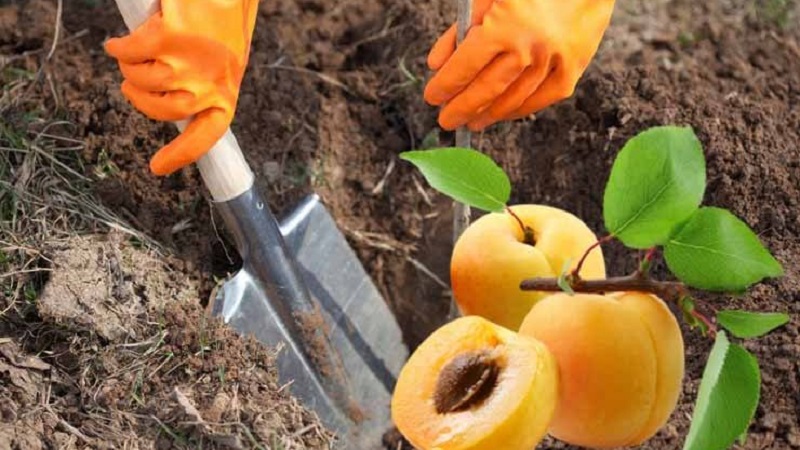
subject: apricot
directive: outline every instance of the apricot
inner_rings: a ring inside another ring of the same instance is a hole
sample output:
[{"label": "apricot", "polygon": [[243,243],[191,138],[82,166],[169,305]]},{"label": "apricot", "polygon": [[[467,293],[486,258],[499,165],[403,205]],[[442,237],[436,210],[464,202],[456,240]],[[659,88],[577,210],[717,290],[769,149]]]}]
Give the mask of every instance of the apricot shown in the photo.
[{"label": "apricot", "polygon": [[662,300],[650,294],[629,292],[604,295],[559,293],[543,299],[533,307],[521,326],[519,333],[543,342],[555,356],[559,371],[559,398],[554,416],[549,428],[550,435],[569,444],[592,448],[610,448],[638,445],[652,437],[666,422],[676,407],[684,373],[684,345],[678,322]]},{"label": "apricot", "polygon": [[430,335],[413,353],[401,371],[392,397],[391,414],[397,428],[416,448],[447,450],[532,450],[543,437],[555,409],[558,382],[555,359],[543,344],[496,325],[478,316],[465,316],[443,326]]},{"label": "apricot", "polygon": [[[508,212],[487,214],[474,221],[457,240],[451,259],[451,285],[455,301],[463,315],[478,315],[506,328],[516,331],[533,305],[549,293],[533,291],[523,291],[518,287],[524,279],[536,277],[557,277],[564,268],[566,262],[570,260],[569,269],[574,269],[583,255],[598,239],[583,221],[572,214],[554,207],[539,205],[515,205],[510,208],[532,232],[533,243],[526,243],[523,230],[518,221]],[[583,279],[599,279],[605,277],[605,266],[602,250],[598,247],[590,253],[580,273]]]}]

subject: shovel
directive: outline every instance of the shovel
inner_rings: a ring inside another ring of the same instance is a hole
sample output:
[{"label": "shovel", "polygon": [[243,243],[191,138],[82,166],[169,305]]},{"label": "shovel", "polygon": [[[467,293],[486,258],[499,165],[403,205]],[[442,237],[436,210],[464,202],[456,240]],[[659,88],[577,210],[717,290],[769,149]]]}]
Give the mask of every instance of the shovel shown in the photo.
[{"label": "shovel", "polygon": [[[225,134],[197,164],[203,180],[235,241],[243,263],[242,268],[219,289],[210,309],[213,315],[221,318],[241,335],[252,335],[262,343],[280,349],[276,362],[279,379],[304,406],[316,413],[326,427],[337,435],[337,449],[382,449],[382,436],[391,429],[390,404],[396,378],[408,356],[399,326],[382,297],[317,195],[310,195],[279,223],[254,185],[254,175],[229,128]],[[136,28],[160,8],[157,0],[115,0],[129,30]],[[180,122],[175,125],[182,131],[187,123]]]}]

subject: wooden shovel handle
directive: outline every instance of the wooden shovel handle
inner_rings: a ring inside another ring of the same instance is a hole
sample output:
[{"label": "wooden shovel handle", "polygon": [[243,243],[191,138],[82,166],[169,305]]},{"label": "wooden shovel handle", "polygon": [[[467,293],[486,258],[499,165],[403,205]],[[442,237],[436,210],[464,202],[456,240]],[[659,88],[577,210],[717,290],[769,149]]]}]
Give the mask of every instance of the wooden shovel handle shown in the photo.
[{"label": "wooden shovel handle", "polygon": [[[233,134],[229,128],[225,134],[197,164],[202,177],[214,200],[218,202],[222,202],[230,200],[249,190],[253,183],[254,176]],[[159,0],[116,0],[116,3],[129,30],[135,29],[159,9]],[[185,128],[186,122],[176,122],[175,124],[182,132]]]}]

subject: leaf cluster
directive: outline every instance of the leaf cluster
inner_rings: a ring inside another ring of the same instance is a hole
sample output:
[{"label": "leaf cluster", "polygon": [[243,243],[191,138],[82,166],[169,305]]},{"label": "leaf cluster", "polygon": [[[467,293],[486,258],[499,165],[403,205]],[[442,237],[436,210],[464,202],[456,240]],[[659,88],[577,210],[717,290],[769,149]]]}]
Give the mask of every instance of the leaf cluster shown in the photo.
[{"label": "leaf cluster", "polygon": [[691,128],[685,127],[664,126],[648,129],[628,141],[615,159],[604,194],[603,209],[605,225],[609,232],[630,248],[641,249],[662,246],[667,266],[675,276],[689,286],[709,291],[740,292],[765,278],[781,276],[783,272],[781,265],[764,247],[750,227],[729,211],[721,208],[700,206],[707,186],[705,160],[700,142]]},{"label": "leaf cluster", "polygon": [[[702,205],[706,187],[706,164],[701,143],[691,127],[659,126],[643,131],[625,144],[614,161],[603,195],[603,222],[610,235],[632,249],[662,248],[667,267],[673,275],[686,285],[699,290],[740,294],[763,279],[783,276],[783,267],[765,247],[752,229],[732,212],[722,208]],[[716,320],[725,330],[718,331],[704,371],[695,406],[692,422],[683,450],[723,450],[745,437],[759,400],[761,380],[758,360],[743,346],[730,341],[728,333],[740,339],[760,337],[787,323],[790,318],[785,314],[725,310],[718,313]],[[471,149],[450,147],[446,148],[406,152],[400,157],[418,167],[432,187],[455,200],[491,213],[501,213],[507,206],[511,192],[511,184],[507,175],[490,157]],[[693,318],[694,300],[687,297],[678,303],[691,325],[701,325]],[[563,272],[557,283],[566,291],[571,290]]]}]

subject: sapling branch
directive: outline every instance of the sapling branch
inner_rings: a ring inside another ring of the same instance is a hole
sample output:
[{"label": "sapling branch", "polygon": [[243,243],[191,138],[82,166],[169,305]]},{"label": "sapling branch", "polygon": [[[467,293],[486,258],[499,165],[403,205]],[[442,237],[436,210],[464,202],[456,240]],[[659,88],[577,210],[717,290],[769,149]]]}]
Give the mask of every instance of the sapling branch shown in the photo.
[{"label": "sapling branch", "polygon": [[579,261],[575,268],[572,272],[571,276],[576,279],[579,278],[579,274],[589,254],[594,250],[604,244],[614,239],[614,235],[608,235],[598,240],[595,244],[594,244],[588,248]]},{"label": "sapling branch", "polygon": [[[687,287],[681,282],[658,281],[647,277],[638,276],[638,272],[627,276],[593,280],[585,280],[579,277],[571,276],[567,277],[567,281],[574,292],[579,293],[593,293],[602,294],[611,292],[630,291],[649,292],[663,299],[671,299],[676,300],[687,293]],[[562,288],[558,284],[558,280],[554,278],[533,278],[522,281],[520,288],[525,291],[561,292]]]},{"label": "sapling branch", "polygon": [[[561,282],[566,282],[571,293],[586,293],[603,294],[615,292],[624,292],[629,291],[650,293],[666,301],[676,302],[689,316],[702,323],[712,339],[716,337],[717,327],[711,320],[696,309],[692,300],[691,307],[687,309],[683,303],[683,299],[689,298],[689,290],[684,283],[677,281],[661,281],[650,278],[649,273],[638,270],[626,276],[592,280],[586,280],[572,274],[565,277]],[[565,291],[565,287],[555,278],[532,278],[521,281],[520,290],[527,291],[560,292]],[[642,262],[652,260],[651,254],[655,253],[651,250]]]}]

